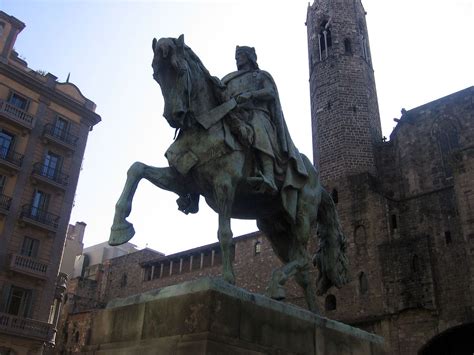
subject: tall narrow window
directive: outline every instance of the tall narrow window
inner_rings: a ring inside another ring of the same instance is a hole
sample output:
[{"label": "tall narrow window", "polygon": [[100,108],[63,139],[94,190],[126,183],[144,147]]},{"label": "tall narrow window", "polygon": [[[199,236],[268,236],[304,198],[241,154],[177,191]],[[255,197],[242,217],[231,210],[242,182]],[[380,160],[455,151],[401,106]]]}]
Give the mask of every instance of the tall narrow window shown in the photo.
[{"label": "tall narrow window", "polygon": [[368,289],[368,280],[366,274],[363,272],[361,272],[359,276],[359,293],[362,294],[362,295],[367,293]]},{"label": "tall narrow window", "polygon": [[2,159],[6,159],[10,154],[13,148],[14,144],[15,136],[12,134],[2,129],[0,131],[0,156]]},{"label": "tall narrow window", "polygon": [[1,175],[0,173],[0,194],[4,194],[3,193],[6,183],[7,179],[5,175]]},{"label": "tall narrow window", "polygon": [[328,56],[328,48],[332,46],[332,42],[331,33],[330,27],[328,21],[325,21],[321,23],[320,30],[318,35],[319,49],[319,54],[320,60],[326,59]]},{"label": "tall narrow window", "polygon": [[350,39],[346,38],[344,41],[344,48],[345,54],[352,54],[352,47]]},{"label": "tall narrow window", "polygon": [[68,121],[60,117],[57,117],[53,127],[53,135],[59,138],[60,138],[64,139],[66,136],[69,130],[70,125]]},{"label": "tall narrow window", "polygon": [[47,211],[49,203],[50,195],[45,193],[44,192],[40,190],[36,190],[33,196],[31,214],[33,216],[39,216],[43,213]]},{"label": "tall narrow window", "polygon": [[337,204],[338,202],[338,193],[337,189],[334,188],[332,191],[331,196],[334,203]]},{"label": "tall narrow window", "polygon": [[39,245],[39,240],[25,236],[23,240],[21,251],[21,254],[25,256],[33,257],[33,258],[37,257],[38,253]]},{"label": "tall narrow window", "polygon": [[254,248],[254,254],[256,255],[261,253],[261,242],[257,240],[255,243]]},{"label": "tall narrow window", "polygon": [[393,214],[392,213],[390,220],[391,229],[394,230],[396,230],[398,228],[397,219],[397,215]]},{"label": "tall narrow window", "polygon": [[61,157],[60,156],[56,154],[51,152],[47,152],[46,157],[45,155],[42,171],[42,175],[47,177],[51,179],[55,179],[57,175],[57,174],[60,170]]}]

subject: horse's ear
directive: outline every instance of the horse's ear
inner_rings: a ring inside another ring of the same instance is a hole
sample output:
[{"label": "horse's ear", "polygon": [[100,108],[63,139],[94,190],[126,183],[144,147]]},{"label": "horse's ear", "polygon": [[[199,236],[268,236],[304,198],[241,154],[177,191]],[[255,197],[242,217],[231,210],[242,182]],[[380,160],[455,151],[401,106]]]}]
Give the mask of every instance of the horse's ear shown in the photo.
[{"label": "horse's ear", "polygon": [[153,52],[155,52],[155,47],[156,49],[157,42],[156,38],[153,38],[152,45]]},{"label": "horse's ear", "polygon": [[183,48],[184,46],[184,34],[182,34],[178,37],[177,42],[178,47],[179,47]]}]

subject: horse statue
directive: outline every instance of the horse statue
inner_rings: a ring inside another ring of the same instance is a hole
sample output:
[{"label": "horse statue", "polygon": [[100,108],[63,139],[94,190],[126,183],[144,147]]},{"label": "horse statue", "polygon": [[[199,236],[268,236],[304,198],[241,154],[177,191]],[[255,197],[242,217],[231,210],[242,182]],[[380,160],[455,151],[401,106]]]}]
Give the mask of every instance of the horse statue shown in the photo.
[{"label": "horse statue", "polygon": [[[275,299],[282,299],[286,296],[283,286],[290,276],[302,287],[309,309],[317,314],[316,294],[322,295],[332,286],[340,287],[348,281],[347,259],[345,253],[346,243],[332,198],[320,184],[319,175],[307,157],[301,154],[294,148],[288,134],[286,144],[293,153],[280,160],[284,171],[274,178],[277,191],[255,191],[255,180],[264,181],[264,177],[256,178],[255,173],[259,166],[253,146],[244,142],[245,134],[238,136],[231,119],[242,105],[233,97],[229,97],[225,81],[211,76],[198,57],[184,42],[184,36],[177,39],[169,38],[153,39],[153,76],[161,88],[165,103],[164,116],[170,125],[179,132],[166,154],[170,167],[153,167],[137,161],[128,169],[126,184],[116,205],[109,245],[120,245],[131,239],[135,232],[132,224],[125,219],[131,214],[132,200],[140,180],[144,178],[160,188],[177,194],[179,209],[186,213],[194,213],[198,211],[199,196],[203,196],[208,204],[218,215],[218,238],[222,252],[223,268],[222,277],[231,284],[235,283],[231,252],[232,242],[231,218],[256,219],[258,228],[266,235],[284,266],[273,271],[266,294]],[[311,237],[317,235],[319,239],[319,247],[315,255],[311,256],[308,250],[308,243]],[[312,282],[310,275],[312,263],[317,266],[319,273],[317,280]],[[243,128],[252,137],[252,126],[243,124],[238,127]]]}]

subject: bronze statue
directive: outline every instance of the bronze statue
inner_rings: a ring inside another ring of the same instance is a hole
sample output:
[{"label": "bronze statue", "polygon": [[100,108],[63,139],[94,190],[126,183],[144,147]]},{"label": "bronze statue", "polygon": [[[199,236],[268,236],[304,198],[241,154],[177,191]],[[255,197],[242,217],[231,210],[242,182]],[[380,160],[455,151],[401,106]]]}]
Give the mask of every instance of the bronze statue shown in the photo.
[{"label": "bronze statue", "polygon": [[[170,125],[180,131],[166,153],[170,167],[162,168],[153,167],[137,162],[130,167],[124,189],[117,203],[109,244],[118,245],[129,241],[134,235],[133,225],[125,220],[131,211],[131,203],[139,181],[144,178],[161,188],[178,194],[178,208],[185,213],[197,213],[199,196],[203,196],[208,204],[219,215],[218,236],[222,251],[224,280],[235,283],[230,253],[232,241],[231,218],[256,219],[258,228],[270,239],[274,250],[285,265],[273,272],[267,291],[268,295],[277,299],[284,298],[283,284],[293,275],[303,289],[310,310],[317,313],[315,288],[309,274],[312,260],[318,268],[317,293],[322,295],[332,286],[340,287],[347,282],[347,260],[345,254],[346,243],[332,199],[320,184],[318,174],[307,157],[299,153],[291,140],[282,112],[275,83],[268,73],[258,69],[254,48],[237,46],[236,55],[238,70],[220,80],[210,75],[198,57],[184,42],[184,36],[153,40],[153,75],[161,88],[165,103],[164,116]],[[317,225],[319,238],[319,250],[312,258],[307,249],[309,238],[314,234]]]}]

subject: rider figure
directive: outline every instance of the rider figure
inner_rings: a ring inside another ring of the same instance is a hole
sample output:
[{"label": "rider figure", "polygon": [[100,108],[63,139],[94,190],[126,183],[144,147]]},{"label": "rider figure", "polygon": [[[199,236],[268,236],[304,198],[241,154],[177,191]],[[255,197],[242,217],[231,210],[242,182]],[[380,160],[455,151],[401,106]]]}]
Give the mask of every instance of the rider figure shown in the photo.
[{"label": "rider figure", "polygon": [[256,155],[258,168],[257,177],[249,178],[249,182],[261,193],[277,194],[278,190],[275,180],[275,173],[281,175],[284,170],[282,160],[285,150],[285,145],[281,143],[283,138],[279,133],[283,130],[281,110],[275,84],[270,75],[266,72],[259,70],[255,48],[244,46],[237,46],[235,57],[238,70],[227,75],[221,81],[226,85],[225,96],[227,100],[234,98],[238,106],[227,116],[231,129],[240,141],[252,146]]}]

